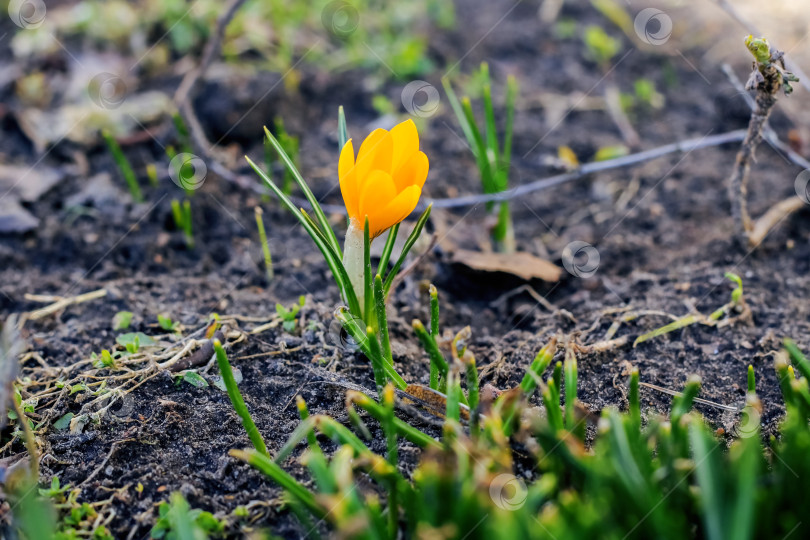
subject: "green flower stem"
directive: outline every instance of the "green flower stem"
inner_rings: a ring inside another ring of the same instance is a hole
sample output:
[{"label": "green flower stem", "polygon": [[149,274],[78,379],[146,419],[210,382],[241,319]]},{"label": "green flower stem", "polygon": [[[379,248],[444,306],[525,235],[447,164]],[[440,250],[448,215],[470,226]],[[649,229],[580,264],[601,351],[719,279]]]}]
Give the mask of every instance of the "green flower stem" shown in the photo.
[{"label": "green flower stem", "polygon": [[240,417],[250,439],[257,451],[263,455],[269,458],[269,454],[264,441],[248,410],[234,378],[233,373],[226,354],[219,340],[215,339],[213,342],[217,363],[230,400],[235,410]]}]

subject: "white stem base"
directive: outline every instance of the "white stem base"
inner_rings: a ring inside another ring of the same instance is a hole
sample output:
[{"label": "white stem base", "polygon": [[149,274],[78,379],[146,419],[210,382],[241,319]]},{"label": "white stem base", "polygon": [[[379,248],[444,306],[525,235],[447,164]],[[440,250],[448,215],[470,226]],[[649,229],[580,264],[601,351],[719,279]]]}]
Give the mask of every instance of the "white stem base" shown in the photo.
[{"label": "white stem base", "polygon": [[344,244],[343,264],[347,272],[361,309],[364,305],[364,243],[364,228],[357,225],[357,221],[352,219],[347,231]]}]

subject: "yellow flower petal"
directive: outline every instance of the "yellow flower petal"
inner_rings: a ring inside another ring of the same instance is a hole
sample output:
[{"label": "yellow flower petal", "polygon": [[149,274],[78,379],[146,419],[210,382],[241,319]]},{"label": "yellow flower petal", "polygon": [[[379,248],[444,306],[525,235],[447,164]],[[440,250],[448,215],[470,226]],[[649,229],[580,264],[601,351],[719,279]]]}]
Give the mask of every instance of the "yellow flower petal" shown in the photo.
[{"label": "yellow flower petal", "polygon": [[383,129],[375,129],[364,141],[361,145],[356,163],[356,171],[359,189],[362,192],[364,184],[372,171],[377,170],[385,171],[390,174],[391,170],[393,147],[393,140],[390,133]]},{"label": "yellow flower petal", "polygon": [[427,156],[422,151],[417,151],[413,156],[402,165],[399,169],[394,171],[393,179],[398,191],[402,191],[409,186],[415,185],[421,188],[426,180],[429,168],[429,164]]},{"label": "yellow flower petal", "polygon": [[390,175],[386,172],[379,170],[374,170],[370,174],[361,188],[360,193],[359,213],[357,217],[360,221],[362,227],[365,217],[369,215],[370,227],[370,232],[374,225],[370,216],[377,213],[388,204],[397,197],[397,189]]},{"label": "yellow flower petal", "polygon": [[413,185],[408,187],[391,200],[385,207],[369,216],[370,232],[371,239],[378,236],[387,229],[400,222],[410,215],[416,207],[421,195],[421,188],[417,186]]},{"label": "yellow flower petal", "polygon": [[344,202],[350,217],[357,217],[359,210],[359,192],[355,166],[354,152],[352,141],[350,138],[342,149],[339,160],[339,177],[340,187]]},{"label": "yellow flower petal", "polygon": [[413,121],[409,119],[392,128],[390,132],[393,140],[393,150],[392,171],[396,171],[419,150],[419,141],[417,129]]}]

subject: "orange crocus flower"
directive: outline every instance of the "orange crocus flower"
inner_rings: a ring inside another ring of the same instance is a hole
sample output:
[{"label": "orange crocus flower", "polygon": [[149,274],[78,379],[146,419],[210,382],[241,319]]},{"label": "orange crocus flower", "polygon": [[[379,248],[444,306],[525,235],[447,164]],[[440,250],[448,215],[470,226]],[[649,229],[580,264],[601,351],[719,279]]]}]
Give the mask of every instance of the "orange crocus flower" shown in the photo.
[{"label": "orange crocus flower", "polygon": [[375,238],[391,227],[405,219],[416,207],[429,169],[428,157],[419,149],[419,139],[415,124],[410,119],[397,125],[389,131],[377,128],[362,142],[356,161],[351,138],[343,147],[339,160],[339,179],[342,196],[353,226],[362,231],[366,217],[368,218],[370,238]]}]

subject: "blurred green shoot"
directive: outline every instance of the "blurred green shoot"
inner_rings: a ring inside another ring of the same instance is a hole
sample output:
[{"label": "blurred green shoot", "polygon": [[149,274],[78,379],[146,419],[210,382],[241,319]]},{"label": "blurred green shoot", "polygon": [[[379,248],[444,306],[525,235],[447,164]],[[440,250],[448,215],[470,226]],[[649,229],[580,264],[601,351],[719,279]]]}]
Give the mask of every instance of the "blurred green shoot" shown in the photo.
[{"label": "blurred green shoot", "polygon": [[239,390],[226,354],[219,339],[215,339],[213,342],[216,360],[225,386],[230,400],[237,414],[241,419],[248,436],[257,452],[262,455],[269,457],[268,451],[264,441],[248,410],[240,391]]},{"label": "blurred green shoot", "polygon": [[134,202],[139,203],[144,201],[143,195],[139,185],[134,171],[129,161],[118,143],[112,134],[106,130],[102,130],[102,136],[121,174],[126,182]]},{"label": "blurred green shoot", "polygon": [[267,279],[269,284],[273,280],[274,276],[273,262],[269,244],[266,233],[263,217],[263,212],[260,206],[255,206],[254,211],[255,219],[258,231],[263,254]]},{"label": "blurred green shoot", "polygon": [[682,329],[697,323],[708,325],[716,325],[725,316],[735,311],[743,313],[747,310],[743,295],[743,286],[741,278],[735,274],[730,272],[726,272],[725,277],[736,285],[731,294],[731,301],[717,309],[708,316],[698,313],[693,313],[677,319],[673,322],[641,335],[634,340],[633,347],[651,339]]},{"label": "blurred green shoot", "polygon": [[[299,162],[299,138],[289,134],[286,130],[283,122],[281,118],[277,117],[274,122],[274,126],[277,140],[284,153],[292,160],[293,164],[297,167]],[[277,161],[283,161],[280,153],[266,138],[264,142],[265,164],[267,171],[273,171]],[[291,194],[292,190],[292,186],[295,179],[293,173],[286,167],[283,172],[281,189],[287,195]]]},{"label": "blurred green shoot", "polygon": [[[465,97],[459,100],[448,77],[443,77],[442,82],[449,101],[477,163],[484,193],[493,194],[505,191],[509,186],[515,104],[518,91],[517,80],[512,76],[507,77],[505,102],[504,139],[499,143],[492,94],[488,63],[482,63],[479,75],[483,82],[482,96],[484,112],[484,130],[479,129],[469,97]],[[498,202],[497,222],[492,231],[492,238],[497,249],[502,252],[510,253],[515,251],[514,230],[508,201]],[[487,209],[493,211],[496,204],[487,202]]]},{"label": "blurred green shoot", "polygon": [[193,224],[190,200],[184,200],[182,204],[176,199],[171,200],[172,213],[173,219],[176,227],[183,231],[186,244],[190,249],[194,248]]},{"label": "blurred green shoot", "polygon": [[621,49],[621,42],[607,34],[600,26],[594,25],[586,27],[583,39],[588,52],[590,56],[603,70],[607,70],[612,59],[618,54]]}]

